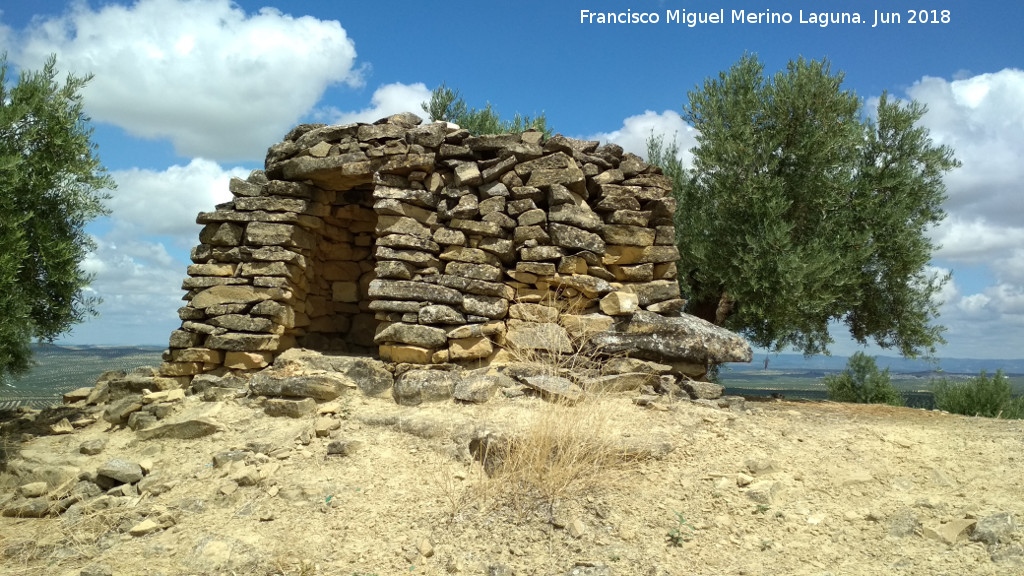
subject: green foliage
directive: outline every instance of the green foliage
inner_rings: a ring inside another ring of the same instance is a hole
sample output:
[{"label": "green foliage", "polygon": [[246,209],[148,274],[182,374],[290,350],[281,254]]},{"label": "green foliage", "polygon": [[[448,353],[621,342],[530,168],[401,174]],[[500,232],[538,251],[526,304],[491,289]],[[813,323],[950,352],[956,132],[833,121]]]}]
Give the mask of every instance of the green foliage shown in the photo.
[{"label": "green foliage", "polygon": [[108,197],[98,192],[114,185],[100,164],[90,138],[92,131],[82,110],[81,90],[91,78],[68,76],[63,85],[57,84],[56,57],[51,57],[40,71],[22,71],[15,86],[7,86],[8,63],[5,56],[0,57],[0,247],[0,367],[0,379],[26,372],[31,357],[30,342],[34,339],[50,341],[93,312],[97,301],[82,294],[90,279],[78,266],[94,245],[83,229],[87,221],[106,212],[101,202]]},{"label": "green foliage", "polygon": [[551,131],[547,128],[545,114],[533,118],[516,113],[511,121],[504,121],[488,102],[484,109],[469,108],[458,91],[447,87],[444,82],[432,92],[430,101],[421,104],[422,109],[427,113],[431,121],[441,120],[454,123],[467,130],[474,135],[511,133],[534,129],[541,131],[547,137],[551,136]]},{"label": "green foliage", "polygon": [[686,541],[691,539],[694,529],[687,521],[682,513],[678,512],[674,512],[676,518],[677,524],[674,528],[667,532],[666,537],[670,546],[675,547],[682,547]]},{"label": "green foliage", "polygon": [[843,73],[832,74],[829,62],[799,59],[769,79],[757,57],[746,55],[730,69],[690,92],[682,117],[698,130],[693,169],[684,169],[676,158],[677,146],[652,137],[649,141],[649,159],[672,177],[678,206],[676,226],[682,259],[678,262],[681,286],[689,298],[688,312],[746,335],[754,344],[779,350],[791,346],[807,354],[828,352],[830,322],[844,322],[858,343],[871,341],[909,356],[933,352],[944,328],[931,324],[939,310],[934,298],[949,277],[931,273],[927,267],[934,246],[925,232],[946,217],[940,205],[946,197],[941,175],[959,165],[948,147],[934,145],[926,129],[915,126],[926,108],[881,97],[874,118],[868,117],[857,95],[842,88]]},{"label": "green foliage", "polygon": [[991,377],[982,370],[978,376],[964,382],[952,382],[947,379],[939,380],[932,385],[936,405],[939,409],[954,413],[972,416],[997,417],[1016,419],[1024,419],[1024,397],[1013,398],[1009,379],[999,370]]},{"label": "green foliage", "polygon": [[830,400],[842,402],[884,404],[899,406],[904,405],[904,399],[898,390],[893,386],[889,374],[889,369],[879,372],[874,358],[861,352],[857,352],[849,358],[847,366],[842,373],[825,377],[824,381]]}]

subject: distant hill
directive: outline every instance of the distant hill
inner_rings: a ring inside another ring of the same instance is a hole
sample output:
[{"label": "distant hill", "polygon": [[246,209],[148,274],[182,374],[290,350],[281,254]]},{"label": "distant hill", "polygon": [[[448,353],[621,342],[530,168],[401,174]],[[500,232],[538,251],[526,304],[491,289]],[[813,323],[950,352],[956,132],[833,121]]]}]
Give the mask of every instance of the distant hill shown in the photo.
[{"label": "distant hill", "polygon": [[60,402],[61,395],[70,390],[94,385],[97,378],[104,372],[110,370],[128,371],[145,365],[159,365],[163,348],[155,346],[66,346],[47,344],[33,345],[33,367],[22,377],[9,380],[6,386],[0,385],[0,409],[11,408],[22,405],[42,407]]},{"label": "distant hill", "polygon": [[[1024,375],[1024,359],[992,359],[944,358],[931,361],[923,360],[913,360],[900,357],[876,356],[876,363],[880,369],[888,368],[895,373],[943,372],[953,374],[977,374],[982,370],[992,373],[1000,369],[1008,375]],[[844,370],[848,361],[848,356],[815,356],[808,358],[798,354],[769,355],[768,370],[820,370],[827,371]],[[729,364],[730,370],[740,372],[761,371],[764,367],[765,353],[755,354],[753,363],[747,364]]]}]

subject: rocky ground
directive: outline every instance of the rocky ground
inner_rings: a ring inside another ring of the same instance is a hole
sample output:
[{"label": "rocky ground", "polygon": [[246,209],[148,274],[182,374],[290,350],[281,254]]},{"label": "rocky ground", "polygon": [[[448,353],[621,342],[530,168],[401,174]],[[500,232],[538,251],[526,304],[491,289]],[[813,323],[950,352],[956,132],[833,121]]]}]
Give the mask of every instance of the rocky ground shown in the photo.
[{"label": "rocky ground", "polygon": [[[637,402],[636,393],[607,394],[569,407],[526,395],[475,405],[446,401],[406,407],[355,392],[316,405],[315,413],[297,418],[268,416],[268,400],[240,392],[235,395],[162,393],[149,401],[168,405],[160,425],[131,430],[102,419],[103,406],[68,407],[38,414],[9,414],[0,489],[0,573],[15,575],[73,575],[282,574],[363,576],[404,574],[537,575],[729,575],[1024,574],[1024,531],[1016,524],[1024,515],[1024,422],[965,417],[912,409],[820,403],[671,400]],[[566,485],[544,485],[532,492],[527,481],[487,475],[472,451],[489,438],[526,436],[553,422],[602,441],[612,459],[599,461],[600,470],[583,468]]]}]

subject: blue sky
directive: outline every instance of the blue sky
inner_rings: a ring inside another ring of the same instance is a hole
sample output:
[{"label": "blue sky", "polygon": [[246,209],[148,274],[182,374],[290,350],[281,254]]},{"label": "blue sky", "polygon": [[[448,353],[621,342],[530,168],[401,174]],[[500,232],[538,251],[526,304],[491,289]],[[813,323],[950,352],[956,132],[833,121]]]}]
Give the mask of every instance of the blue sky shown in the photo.
[{"label": "blue sky", "polygon": [[[941,245],[931,265],[954,275],[943,294],[941,322],[949,328],[940,357],[1019,358],[1024,354],[1024,113],[1024,3],[991,0],[942,2],[770,0],[766,1],[627,1],[355,2],[340,0],[286,3],[212,0],[140,0],[136,2],[41,2],[7,3],[0,12],[0,47],[14,67],[37,68],[49,53],[57,53],[60,69],[96,75],[84,94],[102,159],[120,185],[109,205],[113,214],[89,226],[99,248],[83,265],[97,276],[92,288],[104,301],[100,317],[77,327],[64,342],[83,344],[163,344],[175,326],[189,248],[198,241],[194,215],[230,198],[226,180],[262,166],[264,152],[296,123],[369,121],[400,111],[419,112],[419,104],[441,81],[459,89],[472,107],[492,103],[502,114],[544,112],[552,129],[569,136],[614,141],[640,154],[652,129],[691,147],[694,133],[678,118],[688,90],[728,67],[746,52],[756,53],[772,73],[796,57],[827,58],[846,75],[845,84],[869,104],[885,90],[899,98],[920,100],[931,108],[923,121],[936,141],[955,147],[964,167],[948,176],[947,220],[930,234]],[[580,24],[580,10],[658,14],[658,24]],[[666,11],[725,13],[726,23],[693,26],[666,22]],[[740,10],[791,14],[790,24],[731,24],[732,12]],[[827,10],[859,13],[864,24],[800,24],[821,12]],[[949,23],[909,23],[909,11],[924,6],[941,18],[948,9]],[[876,11],[899,14],[902,23],[873,26]],[[833,353],[843,355],[858,349],[837,331]]]}]

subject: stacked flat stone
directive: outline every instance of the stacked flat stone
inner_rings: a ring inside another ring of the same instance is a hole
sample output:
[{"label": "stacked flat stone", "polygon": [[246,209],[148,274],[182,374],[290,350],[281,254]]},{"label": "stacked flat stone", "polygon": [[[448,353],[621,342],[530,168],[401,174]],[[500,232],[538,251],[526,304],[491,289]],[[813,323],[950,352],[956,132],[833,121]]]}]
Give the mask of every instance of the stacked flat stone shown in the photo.
[{"label": "stacked flat stone", "polygon": [[329,351],[377,353],[385,360],[416,363],[488,362],[506,348],[568,353],[581,339],[610,327],[614,318],[643,310],[672,315],[682,308],[674,263],[678,259],[673,222],[675,205],[670,182],[659,170],[617,146],[556,136],[545,140],[539,131],[477,137],[446,123],[421,124],[419,117],[404,113],[370,124],[298,126],[268,151],[266,169],[230,183],[234,200],[196,218],[203,227],[184,285],[186,305],[179,311],[183,326],[172,333],[162,372],[170,376],[188,376],[220,369],[253,370],[267,366],[280,351],[297,346]]}]

